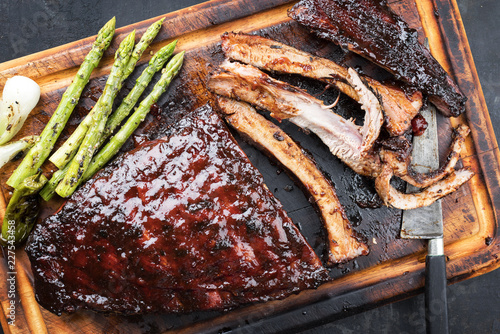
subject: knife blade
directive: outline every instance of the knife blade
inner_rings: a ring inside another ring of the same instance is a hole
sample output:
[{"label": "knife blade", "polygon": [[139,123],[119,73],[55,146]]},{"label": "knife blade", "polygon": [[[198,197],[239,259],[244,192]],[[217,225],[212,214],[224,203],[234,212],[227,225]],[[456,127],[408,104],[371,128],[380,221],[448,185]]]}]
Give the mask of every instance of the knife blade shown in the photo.
[{"label": "knife blade", "polygon": [[[426,260],[425,289],[425,305],[426,327],[428,333],[448,333],[447,305],[446,288],[446,266],[443,239],[443,222],[441,201],[438,200],[429,206],[410,210],[403,210],[401,232],[401,237],[411,239],[429,239]],[[434,107],[430,106],[421,110],[421,115],[426,119],[428,126],[424,134],[413,138],[412,167],[417,172],[427,172],[439,168],[439,156],[436,111]],[[419,189],[408,184],[407,193],[414,192]]]}]

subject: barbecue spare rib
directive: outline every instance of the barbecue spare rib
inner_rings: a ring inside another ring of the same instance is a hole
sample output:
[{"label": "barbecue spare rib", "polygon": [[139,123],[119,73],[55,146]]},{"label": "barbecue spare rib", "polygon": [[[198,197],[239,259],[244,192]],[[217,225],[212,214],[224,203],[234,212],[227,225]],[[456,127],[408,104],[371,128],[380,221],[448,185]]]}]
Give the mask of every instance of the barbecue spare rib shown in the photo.
[{"label": "barbecue spare rib", "polygon": [[239,132],[242,136],[280,162],[290,174],[298,180],[316,207],[325,226],[328,244],[328,264],[332,265],[348,261],[362,255],[368,255],[368,247],[355,232],[352,228],[350,223],[331,183],[318,168],[312,158],[305,154],[301,148],[283,131],[277,126],[260,115],[249,104],[222,97],[217,98],[220,110],[229,124]]},{"label": "barbecue spare rib", "polygon": [[[348,69],[328,59],[322,58],[267,38],[240,33],[225,33],[222,37],[222,50],[227,58],[257,67],[264,70],[292,74],[296,74],[318,80],[334,86],[341,92],[360,103],[362,98],[354,88],[347,82],[350,76]],[[411,121],[418,113],[422,105],[422,94],[417,91],[410,94],[395,86],[381,83],[367,76],[360,75],[360,79],[372,90],[376,93],[383,107],[385,121],[384,126],[391,136],[403,135],[409,128]]]},{"label": "barbecue spare rib", "polygon": [[[469,168],[463,168],[455,173],[455,167],[469,129],[465,124],[455,130],[455,139],[450,148],[449,157],[444,165],[437,170],[424,174],[415,172],[410,168],[411,146],[403,136],[390,137],[384,140],[378,138],[384,122],[384,100],[374,84],[351,68],[345,69],[322,59],[273,41],[257,36],[225,33],[223,37],[222,48],[229,57],[238,61],[247,62],[266,69],[288,73],[294,73],[320,79],[326,74],[341,79],[339,89],[354,98],[365,112],[364,123],[360,126],[334,113],[331,107],[299,88],[274,78],[251,65],[224,60],[208,79],[207,88],[213,92],[222,96],[249,103],[261,109],[269,111],[271,116],[279,120],[286,119],[299,126],[316,134],[329,148],[332,153],[358,174],[376,178],[377,191],[386,205],[401,209],[410,209],[428,205],[455,190],[470,179],[474,174]],[[399,177],[418,187],[427,188],[420,193],[409,194],[404,196],[391,186],[390,181],[393,176]],[[408,143],[402,152],[401,145],[391,145],[396,141]],[[333,70],[328,72],[331,65]]]},{"label": "barbecue spare rib", "polygon": [[320,37],[334,42],[366,58],[390,72],[398,79],[423,92],[436,107],[446,116],[457,116],[465,111],[465,103],[467,99],[443,68],[431,54],[418,40],[417,32],[409,27],[407,23],[397,15],[387,6],[386,1],[378,0],[301,0],[287,13],[291,18],[311,29]]},{"label": "barbecue spare rib", "polygon": [[[365,86],[363,93],[366,113],[364,126],[360,127],[354,124],[354,120],[347,120],[333,112],[318,99],[298,88],[273,78],[252,66],[224,61],[219,68],[208,80],[207,87],[212,91],[220,95],[241,100],[255,105],[262,109],[270,111],[272,117],[279,119],[286,119],[299,126],[315,132],[329,148],[333,154],[339,158],[358,174],[371,175],[378,173],[380,166],[380,161],[377,155],[373,153],[372,147],[379,134],[383,120],[383,113],[376,97]],[[350,71],[353,75],[350,79],[352,86],[361,89],[357,84],[361,82],[355,71]]]},{"label": "barbecue spare rib", "polygon": [[319,259],[287,215],[278,201],[266,187],[262,177],[236,143],[219,117],[206,105],[183,118],[170,136],[146,143],[121,156],[84,185],[54,214],[37,225],[26,246],[34,275],[36,296],[41,305],[54,313],[73,312],[81,308],[104,312],[135,314],[154,312],[183,312],[214,309],[228,309],[244,303],[283,298],[301,290],[316,287],[330,278]]}]

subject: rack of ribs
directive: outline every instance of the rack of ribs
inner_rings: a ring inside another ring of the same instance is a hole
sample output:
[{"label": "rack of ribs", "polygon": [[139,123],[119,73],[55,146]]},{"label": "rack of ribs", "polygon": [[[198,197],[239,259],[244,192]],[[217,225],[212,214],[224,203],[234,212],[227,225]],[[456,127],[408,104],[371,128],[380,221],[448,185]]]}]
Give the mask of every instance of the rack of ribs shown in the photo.
[{"label": "rack of ribs", "polygon": [[302,0],[289,11],[289,16],[301,24],[311,29],[320,37],[334,42],[368,59],[392,73],[395,77],[426,94],[431,102],[446,116],[457,116],[465,111],[465,103],[467,99],[443,68],[427,49],[418,40],[416,31],[410,28],[406,22],[392,11],[387,5],[385,1],[377,0]]},{"label": "rack of ribs", "polygon": [[157,312],[186,312],[200,310],[229,309],[242,304],[283,298],[304,289],[314,288],[330,278],[314,252],[287,215],[282,206],[265,185],[263,178],[237,144],[218,115],[206,105],[183,118],[170,136],[145,143],[119,157],[78,190],[56,213],[38,224],[28,241],[26,249],[31,262],[35,283],[36,296],[40,304],[53,313],[72,312],[82,308],[103,312],[130,314]]}]

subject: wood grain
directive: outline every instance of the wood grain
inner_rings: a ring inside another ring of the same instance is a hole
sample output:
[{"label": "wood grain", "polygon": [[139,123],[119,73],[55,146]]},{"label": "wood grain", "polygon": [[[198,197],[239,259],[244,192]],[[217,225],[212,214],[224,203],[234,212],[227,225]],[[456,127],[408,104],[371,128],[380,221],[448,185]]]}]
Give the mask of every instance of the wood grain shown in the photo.
[{"label": "wood grain", "polygon": [[[315,290],[306,291],[283,300],[252,305],[227,312],[209,312],[184,315],[147,315],[130,317],[108,316],[85,311],[58,317],[39,307],[34,298],[29,262],[23,250],[18,251],[18,291],[22,298],[17,300],[16,327],[6,325],[5,318],[9,301],[7,297],[7,268],[3,262],[0,268],[0,302],[3,312],[2,325],[6,332],[21,333],[35,332],[45,324],[49,333],[137,333],[141,332],[214,333],[226,328],[265,332],[291,331],[327,318],[332,320],[366,308],[400,299],[423,290],[425,241],[399,239],[401,211],[385,208],[360,210],[352,194],[371,182],[358,177],[342,166],[314,136],[307,135],[287,122],[278,124],[313,154],[319,165],[330,175],[350,219],[356,222],[356,228],[368,241],[371,254],[330,270],[335,280]],[[454,78],[469,98],[466,115],[454,120],[439,118],[439,139],[443,155],[450,141],[451,126],[463,122],[468,123],[472,130],[461,164],[471,167],[477,174],[468,184],[443,200],[445,224],[445,252],[448,257],[447,270],[449,282],[455,282],[498,268],[500,248],[497,219],[500,202],[500,154],[455,0],[402,0],[390,2],[390,6],[407,20],[419,33],[419,39],[429,38],[431,52]],[[239,31],[257,33],[296,47],[352,66],[360,64],[365,72],[377,76],[380,71],[355,55],[347,54],[332,44],[318,39],[289,19],[285,13],[294,2],[275,0],[247,1],[215,0],[165,15],[164,27],[137,67],[141,70],[153,52],[175,39],[179,39],[178,50],[186,50],[186,60],[179,77],[160,101],[166,111],[160,123],[149,117],[138,130],[152,138],[163,135],[166,125],[175,123],[175,116],[211,101],[213,96],[204,87],[206,76],[223,58],[219,47],[220,35],[226,31]],[[0,90],[8,77],[17,74],[30,76],[41,85],[41,101],[17,137],[40,132],[89,49],[94,37],[0,64]],[[275,166],[259,152],[240,140],[242,147],[256,167],[262,172],[270,189],[275,189],[275,193],[315,250],[321,254],[324,249],[321,225],[314,210],[300,191],[282,192],[283,186],[292,182],[283,174],[277,175]],[[95,72],[58,145],[67,137],[92,106],[108,75],[113,53],[121,39],[135,28],[139,37],[158,17],[117,29],[117,36]],[[12,162],[0,171],[0,213],[5,207],[5,199],[10,198],[10,189],[5,186],[5,181],[19,162]],[[61,202],[56,200],[45,205],[41,216],[49,215]],[[312,90],[324,88],[313,83],[287,78]],[[350,101],[344,98],[340,105],[349,113],[353,107]],[[134,73],[119,97],[123,98],[138,73]],[[43,169],[48,176],[55,168],[47,163]]]}]

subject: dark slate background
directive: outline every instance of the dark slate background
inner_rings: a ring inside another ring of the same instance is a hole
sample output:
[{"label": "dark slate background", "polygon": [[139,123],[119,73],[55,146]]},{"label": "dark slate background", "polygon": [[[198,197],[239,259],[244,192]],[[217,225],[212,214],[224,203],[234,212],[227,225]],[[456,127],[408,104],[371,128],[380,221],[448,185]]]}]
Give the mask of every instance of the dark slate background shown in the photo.
[{"label": "dark slate background", "polygon": [[[112,15],[117,17],[117,28],[201,2],[196,0],[136,0],[108,1],[96,0],[76,1],[54,0],[0,0],[0,62],[12,59],[93,35]],[[465,27],[494,128],[500,128],[500,0],[457,0]],[[500,333],[500,269],[492,272],[448,287],[450,325],[451,333]],[[308,330],[304,333],[425,333],[423,294],[418,296],[380,307]],[[500,131],[497,131],[497,140],[499,140]]]}]

